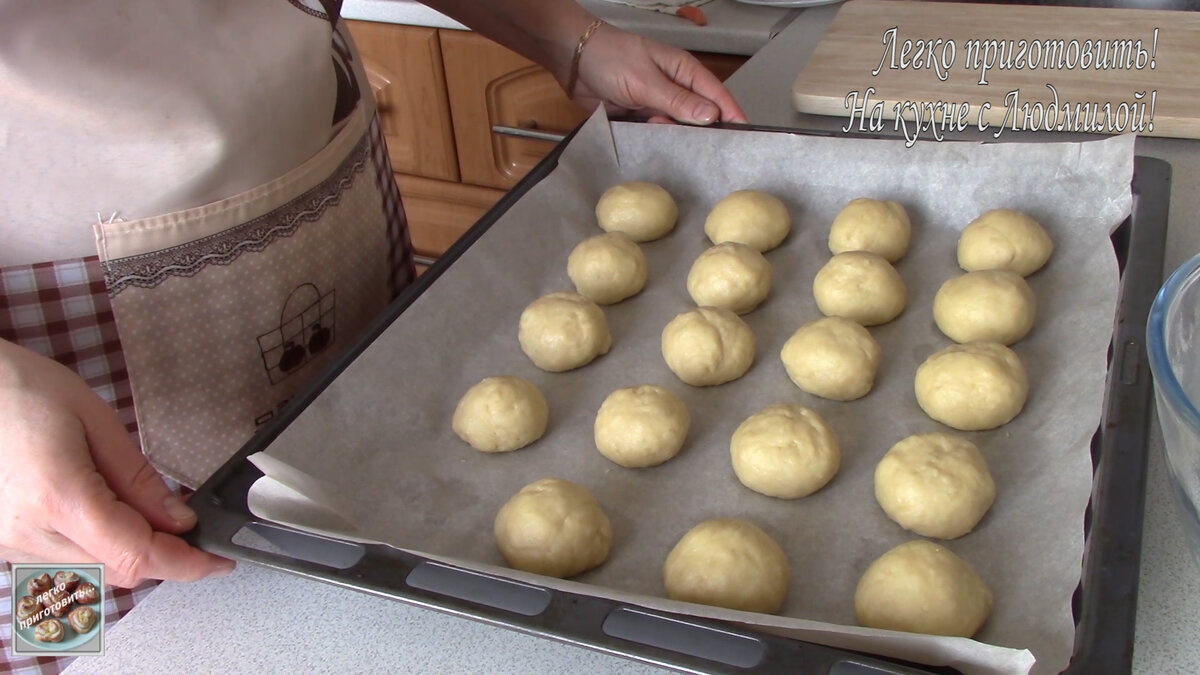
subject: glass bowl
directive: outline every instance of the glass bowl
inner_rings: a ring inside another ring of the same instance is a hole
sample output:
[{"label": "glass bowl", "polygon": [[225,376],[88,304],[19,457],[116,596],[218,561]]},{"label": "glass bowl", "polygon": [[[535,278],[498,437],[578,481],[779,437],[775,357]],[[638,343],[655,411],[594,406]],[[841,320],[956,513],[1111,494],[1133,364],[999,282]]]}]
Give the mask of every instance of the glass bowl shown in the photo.
[{"label": "glass bowl", "polygon": [[1171,484],[1178,501],[1183,523],[1194,554],[1200,559],[1200,410],[1196,407],[1200,399],[1200,254],[1178,268],[1169,278],[1157,295],[1151,309],[1148,328],[1149,359],[1154,381],[1158,415],[1164,436],[1166,454]]}]

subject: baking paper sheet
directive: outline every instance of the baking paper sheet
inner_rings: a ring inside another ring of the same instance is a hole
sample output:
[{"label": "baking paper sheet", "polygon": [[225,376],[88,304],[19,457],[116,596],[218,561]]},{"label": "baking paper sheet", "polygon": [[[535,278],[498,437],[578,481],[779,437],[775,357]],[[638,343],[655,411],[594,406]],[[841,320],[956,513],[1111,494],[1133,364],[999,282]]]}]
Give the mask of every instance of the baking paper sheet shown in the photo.
[{"label": "baking paper sheet", "polygon": [[[1035,673],[1059,672],[1067,665],[1075,636],[1070,601],[1080,577],[1084,511],[1091,492],[1090,439],[1099,424],[1119,278],[1109,234],[1131,211],[1132,136],[1085,143],[1010,144],[920,143],[908,150],[902,141],[807,137],[776,133],[614,123],[597,114],[571,140],[554,172],[527,193],[273,442],[267,452],[340,497],[336,508],[357,527],[348,534],[491,571],[504,564],[492,540],[492,521],[499,507],[524,485],[544,477],[563,477],[590,488],[613,522],[614,543],[607,563],[569,582],[535,577],[538,583],[696,615],[732,620],[798,637],[977,672],[1025,672],[1036,655]],[[932,299],[941,282],[960,273],[955,260],[957,233],[979,213],[995,207],[1019,208],[1043,223],[1057,245],[1049,265],[1029,279],[1039,304],[1035,330],[1014,346],[1030,375],[1029,404],[1012,423],[991,432],[963,433],[985,453],[997,485],[997,503],[973,533],[945,544],[976,568],[995,594],[994,613],[974,641],[857,628],[853,592],[865,567],[892,547],[915,537],[887,519],[873,497],[873,467],[891,445],[910,434],[950,430],[924,416],[912,393],[915,370],[928,355],[950,343],[932,321]],[[875,389],[863,399],[842,404],[808,395],[791,384],[778,356],[784,342],[799,325],[821,316],[810,293],[813,277],[830,256],[826,242],[831,220],[846,202],[861,195],[903,202],[914,222],[911,249],[897,267],[908,286],[909,306],[899,319],[871,330],[884,351]],[[758,338],[755,364],[742,379],[713,388],[689,388],[674,377],[660,356],[660,331],[672,317],[693,307],[684,284],[690,265],[708,245],[702,226],[708,210],[729,191],[746,188],[766,189],[786,201],[794,228],[781,247],[766,254],[774,269],[771,296],[746,319]],[[519,314],[528,303],[549,292],[571,289],[565,262],[574,245],[599,232],[592,209],[603,190],[620,180],[658,181],[674,195],[680,207],[679,225],[668,237],[643,245],[651,275],[645,292],[605,310],[615,342],[611,352],[580,370],[557,374],[541,372],[521,353],[516,337]],[[787,550],[793,572],[788,601],[777,618],[664,601],[660,565],[679,537],[702,519],[739,516],[759,524]],[[801,403],[819,412],[839,435],[843,466],[828,486],[804,500],[777,500],[744,489],[731,470],[728,447],[732,432],[750,413],[779,402]],[[591,431],[598,406],[614,389],[643,383],[664,385],[685,399],[694,421],[681,455],[660,467],[631,470],[612,464],[595,450]],[[451,417],[458,399],[474,382],[498,374],[517,374],[539,385],[551,405],[550,427],[544,439],[518,452],[494,455],[476,452],[452,434]],[[336,517],[307,524],[295,501],[259,493],[255,513],[302,527],[325,529]]]}]

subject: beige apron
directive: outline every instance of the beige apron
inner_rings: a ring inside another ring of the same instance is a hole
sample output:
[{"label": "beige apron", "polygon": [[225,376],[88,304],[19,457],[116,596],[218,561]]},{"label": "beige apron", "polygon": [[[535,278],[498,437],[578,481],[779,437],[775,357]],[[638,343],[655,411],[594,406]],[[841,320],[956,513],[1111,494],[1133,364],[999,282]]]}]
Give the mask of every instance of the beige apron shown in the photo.
[{"label": "beige apron", "polygon": [[[310,160],[275,180],[232,197],[198,207],[139,220],[96,224],[94,233],[130,378],[143,451],[160,472],[195,487],[217,469],[362,329],[413,276],[408,237],[368,87],[358,87],[365,92],[332,140]],[[348,49],[359,83],[365,82],[355,56]]]}]

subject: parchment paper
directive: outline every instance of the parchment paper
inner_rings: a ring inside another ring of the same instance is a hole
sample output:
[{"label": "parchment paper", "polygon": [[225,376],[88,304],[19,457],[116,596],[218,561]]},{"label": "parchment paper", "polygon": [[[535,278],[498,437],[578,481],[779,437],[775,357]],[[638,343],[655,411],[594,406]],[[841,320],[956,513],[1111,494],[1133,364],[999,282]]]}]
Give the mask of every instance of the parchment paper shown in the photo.
[{"label": "parchment paper", "polygon": [[[381,542],[494,572],[505,564],[493,544],[492,522],[497,509],[523,485],[544,477],[562,477],[589,487],[614,523],[614,542],[608,562],[570,582],[536,577],[538,583],[696,615],[733,620],[807,639],[978,672],[1026,672],[1035,654],[1039,673],[1059,672],[1069,662],[1074,636],[1070,599],[1080,577],[1084,511],[1091,492],[1090,439],[1100,419],[1119,277],[1108,234],[1131,212],[1132,136],[1087,143],[1006,144],[921,143],[907,150],[902,141],[804,137],[785,134],[614,123],[597,114],[567,147],[556,170],[524,196],[315,401],[268,449],[291,470],[266,472],[310,497],[294,477],[302,474],[342,504],[324,504],[355,524],[344,535]],[[956,233],[978,214],[995,206],[1023,209],[1045,225],[1057,245],[1049,265],[1029,279],[1039,304],[1035,330],[1015,346],[1031,378],[1028,405],[1014,421],[994,431],[963,434],[981,446],[998,486],[995,506],[973,533],[945,544],[973,565],[995,594],[995,612],[975,640],[927,637],[855,627],[853,591],[865,567],[889,549],[914,537],[888,519],[873,497],[873,467],[890,446],[909,434],[949,430],[923,415],[912,392],[915,369],[929,354],[950,343],[932,323],[932,299],[941,282],[956,275]],[[909,306],[896,321],[871,329],[884,354],[874,391],[859,401],[840,403],[809,396],[790,383],[778,355],[784,342],[802,323],[821,316],[810,293],[813,276],[828,259],[828,225],[845,202],[862,195],[897,200],[906,206],[915,225],[910,253],[896,265],[909,288]],[[689,266],[709,244],[703,232],[704,217],[717,200],[738,188],[760,188],[780,196],[790,208],[794,229],[781,247],[766,254],[774,272],[771,296],[746,318],[758,337],[756,363],[742,379],[714,388],[691,388],[677,380],[660,357],[660,331],[671,318],[693,306],[684,286]],[[679,226],[666,238],[643,245],[651,273],[645,292],[605,310],[615,340],[611,352],[582,369],[560,375],[540,371],[521,353],[516,337],[519,314],[528,303],[548,292],[571,289],[565,262],[575,244],[599,232],[592,209],[604,189],[621,180],[656,180],[680,203]],[[662,600],[661,562],[681,535],[703,519],[720,516],[746,517],[774,536],[789,554],[792,578],[787,604],[776,618]],[[838,434],[843,459],[839,473],[822,491],[801,500],[770,499],[740,486],[729,465],[728,446],[733,429],[752,412],[778,402],[798,402],[819,412]],[[591,436],[595,413],[605,396],[620,387],[650,382],[667,387],[685,399],[694,421],[681,455],[657,468],[630,470],[613,465],[595,450]],[[549,429],[542,441],[516,452],[493,456],[474,451],[453,434],[450,421],[459,396],[480,379],[497,374],[519,374],[541,387],[552,407]],[[307,523],[295,500],[257,492],[255,513],[302,527],[326,530],[336,516]]]}]

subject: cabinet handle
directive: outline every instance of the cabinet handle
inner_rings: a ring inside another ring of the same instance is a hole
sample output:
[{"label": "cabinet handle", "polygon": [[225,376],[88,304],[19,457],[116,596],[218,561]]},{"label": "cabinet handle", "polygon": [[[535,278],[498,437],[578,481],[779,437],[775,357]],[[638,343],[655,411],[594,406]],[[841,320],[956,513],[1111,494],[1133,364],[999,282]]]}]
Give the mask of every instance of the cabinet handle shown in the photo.
[{"label": "cabinet handle", "polygon": [[561,142],[565,138],[567,134],[559,132],[546,131],[530,128],[501,125],[492,125],[492,132],[496,134],[555,143]]}]

